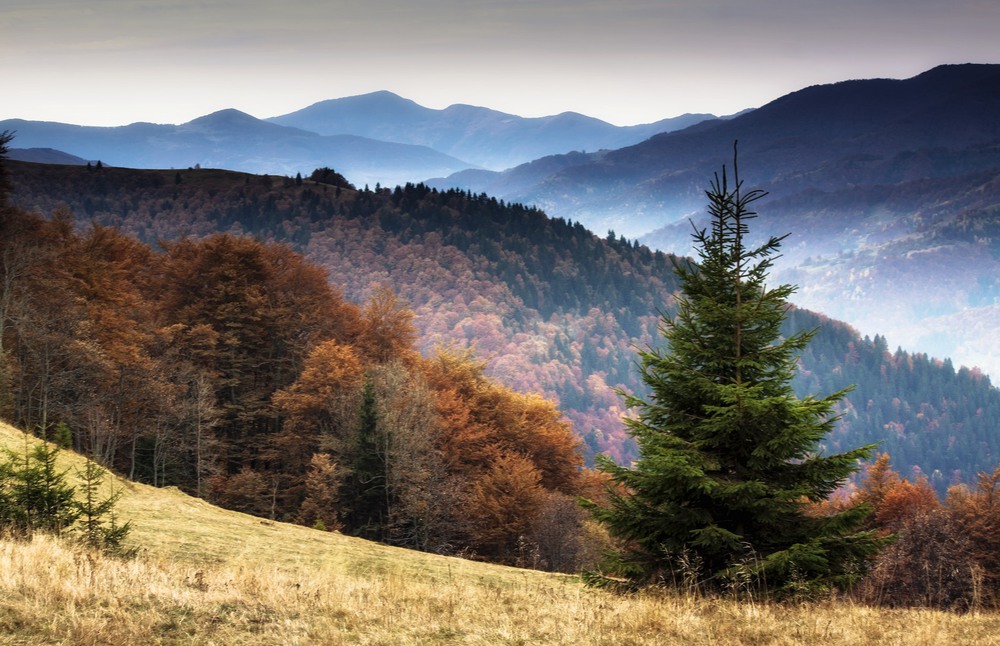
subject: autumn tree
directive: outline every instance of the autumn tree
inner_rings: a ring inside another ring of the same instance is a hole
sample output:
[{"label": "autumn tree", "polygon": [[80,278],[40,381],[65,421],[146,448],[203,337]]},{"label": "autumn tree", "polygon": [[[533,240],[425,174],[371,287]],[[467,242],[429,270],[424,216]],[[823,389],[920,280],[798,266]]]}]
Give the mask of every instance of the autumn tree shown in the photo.
[{"label": "autumn tree", "polygon": [[41,218],[24,213],[7,206],[4,198],[0,198],[0,415],[13,417],[15,404],[14,383],[17,370],[13,362],[14,338],[23,320],[31,291],[29,285],[32,275],[41,263],[42,251],[34,233],[43,226]]},{"label": "autumn tree", "polygon": [[464,519],[471,537],[473,548],[479,553],[493,560],[512,562],[517,560],[520,540],[528,537],[546,501],[545,490],[541,485],[541,475],[531,461],[515,453],[505,453],[476,479],[464,498]]},{"label": "autumn tree", "polygon": [[877,525],[891,531],[895,531],[911,523],[914,519],[937,511],[941,507],[936,493],[929,483],[927,478],[922,476],[914,482],[904,479],[899,481],[884,494],[874,515],[874,519]]},{"label": "autumn tree", "polygon": [[[77,439],[76,447],[104,464],[114,465],[134,479],[138,476],[138,451],[142,442],[147,441],[162,453],[164,434],[167,426],[165,406],[172,397],[172,386],[153,355],[155,328],[148,296],[152,283],[153,254],[149,247],[113,229],[95,225],[81,238],[73,256],[62,259],[62,270],[69,274],[71,292],[78,302],[84,303],[83,315],[86,323],[77,330],[70,350],[78,348],[75,359],[79,368],[86,367],[88,371],[73,383],[76,412],[74,421],[85,436]],[[152,481],[157,482],[154,470]]]},{"label": "autumn tree", "polygon": [[890,467],[890,457],[888,453],[879,452],[874,461],[866,466],[864,483],[857,495],[858,500],[868,505],[873,511],[868,523],[874,523],[881,509],[885,498],[900,482],[900,475]]},{"label": "autumn tree", "polygon": [[859,598],[866,602],[881,605],[969,609],[982,599],[983,588],[981,571],[975,559],[973,541],[951,514],[941,509],[918,511],[895,526],[898,531],[894,538],[875,559],[857,591]]},{"label": "autumn tree", "polygon": [[441,451],[449,468],[461,471],[480,471],[488,468],[505,452],[515,452],[527,457],[538,471],[543,487],[572,495],[579,493],[579,478],[583,460],[578,439],[555,405],[537,394],[519,393],[488,378],[485,373],[485,363],[476,359],[471,351],[441,349],[423,365],[430,386],[438,393],[437,406],[443,428],[440,440]]},{"label": "autumn tree", "polygon": [[991,472],[983,472],[978,474],[975,488],[959,485],[951,489],[946,500],[947,508],[958,524],[962,533],[969,537],[973,555],[987,586],[995,600],[1000,600],[1000,465]]},{"label": "autumn tree", "polygon": [[78,401],[73,392],[73,385],[88,381],[86,372],[94,366],[87,358],[93,358],[92,345],[79,343],[78,332],[86,329],[86,309],[73,292],[61,265],[63,260],[75,257],[79,251],[78,241],[72,229],[71,214],[61,209],[49,220],[13,209],[0,220],[0,245],[3,249],[4,291],[1,311],[7,379],[12,386],[10,394],[12,418],[26,428],[46,428],[54,422],[71,414]]},{"label": "autumn tree", "polygon": [[437,447],[438,427],[433,397],[419,373],[405,363],[398,360],[369,367],[358,410],[357,426],[352,441],[345,447],[342,461],[347,468],[344,502],[348,510],[343,531],[391,543],[426,550],[436,550],[446,542],[449,489],[447,478]]},{"label": "autumn tree", "polygon": [[219,235],[197,242],[186,240],[167,244],[160,281],[159,311],[165,325],[208,326],[217,336],[213,349],[200,357],[198,367],[213,374],[219,413],[217,431],[226,452],[223,466],[227,473],[237,473],[247,466],[259,471],[261,458],[280,429],[280,421],[271,405],[274,393],[291,385],[302,370],[310,351],[324,341],[352,342],[360,330],[360,317],[355,307],[344,302],[342,296],[328,284],[324,272],[284,246],[266,245],[251,239]]},{"label": "autumn tree", "polygon": [[413,323],[414,313],[385,285],[377,285],[363,312],[360,344],[364,353],[376,362],[383,363],[393,359],[411,360],[415,358],[414,345],[417,334]]},{"label": "autumn tree", "polygon": [[304,484],[305,496],[299,508],[297,522],[318,529],[329,531],[340,529],[339,514],[340,488],[343,478],[339,468],[332,462],[329,453],[317,453],[312,456]]},{"label": "autumn tree", "polygon": [[888,453],[881,453],[867,469],[866,477],[855,497],[874,509],[868,524],[887,538],[888,545],[874,559],[867,574],[856,590],[857,597],[866,602],[880,605],[967,608],[976,602],[974,598],[982,593],[981,570],[975,556],[975,542],[962,521],[967,517],[959,510],[966,510],[968,488],[959,487],[952,490],[947,507],[942,505],[926,477],[920,476],[912,481],[902,477],[891,467]]},{"label": "autumn tree", "polygon": [[446,349],[440,349],[435,355],[423,363],[423,371],[429,385],[436,393],[435,404],[441,429],[439,437],[439,448],[447,468],[453,473],[468,474],[486,468],[498,458],[501,450],[496,441],[496,430],[488,417],[486,408],[480,405],[483,394],[489,391],[491,385],[485,374],[485,363],[474,358],[471,351],[457,351]]},{"label": "autumn tree", "polygon": [[790,387],[797,357],[813,335],[804,332],[782,337],[781,328],[793,286],[769,287],[765,282],[782,239],[772,237],[756,249],[746,246],[752,203],[765,195],[761,190],[745,191],[734,162],[734,185],[730,185],[725,167],[707,192],[711,228],[694,231],[699,263],[675,266],[682,288],[675,317],[663,319],[661,330],[667,348],[649,348],[639,353],[640,372],[650,391],[649,398],[625,397],[636,416],[625,420],[642,456],[630,467],[602,460],[599,464],[618,488],[609,491],[609,506],[591,505],[595,515],[622,544],[621,552],[605,566],[636,584],[683,579],[681,560],[696,566],[702,586],[719,591],[741,571],[777,593],[794,581],[813,586],[844,586],[854,581],[880,543],[871,533],[859,530],[869,511],[861,505],[821,518],[808,515],[807,504],[827,498],[874,448],[869,446],[834,455],[824,455],[819,444],[835,425],[833,409],[844,393],[798,399]]},{"label": "autumn tree", "polygon": [[[282,429],[273,439],[266,455],[273,468],[281,472],[284,482],[282,497],[284,506],[290,510],[298,507],[307,493],[305,489],[307,472],[314,468],[313,461],[317,454],[330,454],[342,457],[351,443],[357,426],[357,414],[364,377],[364,368],[356,349],[331,339],[316,346],[306,358],[302,372],[290,386],[276,392],[273,398],[274,407],[283,415]],[[342,468],[338,468],[338,477],[343,478]],[[326,519],[327,527],[333,529]]]},{"label": "autumn tree", "polygon": [[465,543],[481,556],[506,563],[572,570],[587,551],[585,519],[577,510],[574,499],[583,492],[587,482],[578,440],[553,403],[537,395],[518,393],[491,380],[485,374],[485,365],[468,350],[441,349],[422,365],[429,385],[435,392],[437,417],[440,430],[437,439],[439,453],[458,499],[452,503],[457,526],[463,529]]},{"label": "autumn tree", "polygon": [[445,547],[451,535],[448,525],[453,523],[453,487],[438,449],[440,428],[435,412],[434,395],[419,372],[400,360],[374,367],[371,371],[376,397],[377,433],[380,458],[384,468],[387,499],[387,542],[429,551],[439,551]]}]

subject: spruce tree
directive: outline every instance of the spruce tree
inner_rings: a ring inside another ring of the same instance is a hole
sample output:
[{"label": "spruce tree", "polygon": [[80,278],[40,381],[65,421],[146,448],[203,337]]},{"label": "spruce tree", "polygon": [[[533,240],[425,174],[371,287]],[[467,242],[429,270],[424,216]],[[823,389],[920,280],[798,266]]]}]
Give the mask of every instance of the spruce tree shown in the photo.
[{"label": "spruce tree", "polygon": [[345,532],[373,540],[384,540],[388,511],[385,451],[381,445],[385,438],[380,436],[374,381],[370,376],[363,386],[359,426],[355,442],[353,463],[351,473],[345,485],[350,506],[345,523]]},{"label": "spruce tree", "polygon": [[83,470],[76,469],[82,492],[82,499],[75,502],[79,524],[78,530],[81,542],[90,547],[114,554],[129,556],[135,553],[135,549],[127,549],[122,545],[131,530],[131,520],[120,526],[114,509],[121,496],[121,491],[112,491],[108,496],[102,496],[101,491],[107,471],[94,461],[88,459]]},{"label": "spruce tree", "polygon": [[58,533],[74,524],[78,516],[74,501],[75,489],[66,482],[67,470],[60,470],[57,465],[59,448],[42,441],[32,446],[26,435],[23,455],[7,450],[7,462],[0,467],[0,527],[15,534],[29,536],[37,531]]},{"label": "spruce tree", "polygon": [[797,398],[790,385],[799,355],[815,331],[780,337],[792,285],[766,286],[769,269],[784,237],[773,237],[755,249],[746,246],[751,204],[766,194],[759,190],[744,191],[733,158],[734,183],[730,186],[724,166],[708,189],[710,227],[694,231],[699,261],[674,264],[682,287],[675,316],[662,318],[660,330],[667,346],[639,351],[639,366],[650,393],[647,399],[626,395],[626,404],[638,414],[624,420],[640,449],[640,458],[631,466],[618,466],[606,458],[598,465],[613,481],[607,508],[587,504],[624,548],[605,564],[609,573],[625,577],[633,584],[691,581],[694,576],[703,589],[719,591],[740,582],[777,594],[795,585],[842,587],[854,580],[881,542],[871,533],[858,531],[869,512],[863,505],[823,517],[809,513],[809,504],[826,499],[874,449],[872,445],[834,455],[824,455],[821,443],[836,423],[834,408],[846,390],[823,397]]}]

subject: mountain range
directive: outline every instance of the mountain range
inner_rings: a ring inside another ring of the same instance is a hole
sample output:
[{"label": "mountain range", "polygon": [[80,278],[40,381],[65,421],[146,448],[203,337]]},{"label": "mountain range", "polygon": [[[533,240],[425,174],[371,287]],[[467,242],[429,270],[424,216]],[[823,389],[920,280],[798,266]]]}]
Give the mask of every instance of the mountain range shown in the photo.
[{"label": "mountain range", "polygon": [[576,151],[621,148],[644,140],[656,134],[678,130],[715,117],[709,114],[687,114],[642,125],[620,127],[574,112],[536,118],[526,118],[485,108],[461,104],[452,105],[442,110],[431,109],[389,92],[381,92],[320,102],[295,112],[272,118],[267,121],[327,135],[352,134],[378,140],[426,146],[486,169],[501,170],[552,154]]},{"label": "mountain range", "polygon": [[734,142],[738,141],[741,176],[748,186],[770,192],[757,206],[762,215],[754,230],[759,238],[790,233],[775,272],[776,279],[803,286],[795,302],[846,321],[866,332],[886,334],[893,342],[1000,373],[1000,341],[995,333],[1000,315],[1000,65],[969,64],[940,66],[908,80],[857,80],[805,88],[729,120],[711,120],[619,150],[551,156],[499,173],[472,169],[429,183],[440,188],[455,187],[540,206],[550,215],[571,218],[600,233],[610,229],[666,252],[690,253],[692,221],[699,227],[703,221],[705,180],[727,163],[732,174]]},{"label": "mountain range", "polygon": [[[44,161],[75,164],[74,158],[101,162],[106,165],[140,168],[222,168],[255,173],[284,175],[307,174],[318,167],[333,167],[356,183],[391,186],[479,167],[501,169],[554,153],[626,146],[658,133],[685,127],[713,115],[686,115],[641,126],[619,127],[574,112],[539,118],[526,118],[468,105],[457,105],[441,110],[430,109],[386,91],[322,102],[284,116],[263,120],[235,109],[222,110],[179,125],[138,123],[117,127],[95,127],[14,119],[0,121],[0,131],[14,131],[18,148],[52,148],[69,156],[61,162],[50,155]],[[13,151],[11,158],[42,161],[38,154]]]},{"label": "mountain range", "polygon": [[[54,148],[106,164],[187,168],[195,164],[288,174],[330,164],[358,185],[457,173],[427,183],[442,190],[451,187],[542,207],[549,215],[580,223],[597,233],[612,230],[669,253],[690,253],[691,221],[702,223],[706,179],[733,160],[733,142],[738,141],[740,169],[748,187],[767,189],[753,233],[759,237],[789,234],[773,278],[801,286],[793,301],[847,322],[866,334],[884,334],[892,345],[952,358],[959,365],[977,366],[995,376],[1000,374],[1000,345],[996,333],[1000,305],[1000,65],[965,64],[941,66],[907,80],[871,79],[808,87],[733,118],[704,120],[683,129],[646,138],[651,129],[617,129],[572,113],[539,119],[526,119],[468,105],[432,110],[387,92],[327,101],[266,121],[229,109],[179,126],[132,125],[119,128],[94,128],[21,121],[0,122],[0,129],[17,130],[17,146]],[[488,159],[506,141],[510,150],[559,139],[562,151],[500,172],[478,168],[429,145],[467,156],[475,152],[482,167],[507,163]],[[622,149],[583,152],[616,144],[628,132],[641,140]],[[589,140],[554,137],[556,132],[589,132]],[[121,159],[110,157],[117,150],[131,151]],[[680,127],[680,120],[653,127]],[[369,137],[396,138],[390,144]],[[311,151],[306,164],[300,152]]]},{"label": "mountain range", "polygon": [[309,172],[318,167],[335,167],[350,173],[353,181],[390,183],[414,179],[433,169],[447,173],[470,167],[467,163],[426,147],[378,141],[352,135],[323,136],[302,130],[270,123],[234,109],[227,109],[210,114],[180,125],[139,123],[118,127],[93,127],[12,119],[0,122],[0,130],[15,131],[17,146],[55,149],[90,160],[99,160],[106,165],[140,168],[172,168],[205,167],[284,175]]}]

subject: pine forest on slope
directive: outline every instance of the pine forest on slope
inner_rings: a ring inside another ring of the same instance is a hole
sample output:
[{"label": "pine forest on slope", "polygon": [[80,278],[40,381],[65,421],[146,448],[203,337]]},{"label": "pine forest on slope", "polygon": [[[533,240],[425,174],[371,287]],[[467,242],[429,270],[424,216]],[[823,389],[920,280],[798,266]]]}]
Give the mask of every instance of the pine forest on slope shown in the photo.
[{"label": "pine forest on slope", "polygon": [[[623,411],[614,387],[639,390],[632,345],[646,345],[654,340],[658,309],[670,310],[675,285],[670,258],[618,237],[597,238],[578,223],[548,218],[539,211],[481,195],[411,186],[362,192],[347,186],[209,170],[149,171],[10,163],[16,205],[50,214],[65,203],[82,226],[91,221],[116,227],[147,242],[206,236],[218,231],[248,234],[293,245],[323,267],[349,300],[364,302],[378,283],[389,286],[414,309],[423,352],[445,343],[472,347],[488,362],[490,374],[519,391],[537,391],[557,402],[591,453],[604,452],[622,462],[636,455],[619,419]],[[919,469],[940,488],[994,467],[1000,454],[996,429],[1000,423],[1000,394],[982,374],[922,355],[889,350],[883,337],[863,338],[847,326],[801,309],[790,312],[789,325],[794,329],[822,327],[804,355],[796,386],[801,393],[835,391],[852,383],[858,386],[845,400],[844,418],[828,440],[831,451],[876,441],[904,474]]]}]

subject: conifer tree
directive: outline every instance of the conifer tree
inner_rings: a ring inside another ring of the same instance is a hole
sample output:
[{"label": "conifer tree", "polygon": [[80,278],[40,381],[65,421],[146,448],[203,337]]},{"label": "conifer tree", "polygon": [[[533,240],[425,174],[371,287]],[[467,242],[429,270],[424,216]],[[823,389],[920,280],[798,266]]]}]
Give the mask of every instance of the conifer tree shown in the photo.
[{"label": "conifer tree", "polygon": [[360,421],[354,449],[353,467],[346,486],[350,508],[344,529],[349,533],[374,540],[383,540],[388,514],[388,494],[386,474],[386,452],[381,444],[386,438],[380,437],[377,414],[375,384],[370,376],[363,386],[360,414]]},{"label": "conifer tree", "polygon": [[862,505],[823,518],[807,513],[809,503],[824,500],[870,455],[873,445],[834,455],[824,455],[821,443],[837,421],[832,411],[846,390],[823,397],[796,398],[790,385],[798,356],[814,332],[780,336],[792,285],[766,286],[769,269],[784,237],[773,237],[757,248],[747,248],[748,222],[756,216],[749,206],[766,194],[761,190],[744,191],[733,159],[734,185],[729,184],[725,166],[707,190],[711,227],[694,231],[699,263],[675,263],[682,290],[675,317],[663,319],[660,329],[667,346],[639,352],[639,370],[651,393],[647,399],[626,395],[626,404],[638,414],[625,420],[642,453],[633,466],[618,466],[606,458],[598,465],[613,481],[607,508],[586,503],[624,548],[605,564],[613,574],[626,577],[632,584],[689,581],[694,574],[703,588],[720,591],[740,581],[777,594],[794,584],[837,588],[852,583],[881,542],[871,533],[858,530],[870,511]]},{"label": "conifer tree", "polygon": [[77,521],[78,515],[74,502],[75,489],[66,482],[66,471],[58,468],[57,463],[59,447],[42,442],[32,445],[26,435],[23,455],[19,455],[8,449],[6,463],[0,466],[0,527],[19,535],[30,535],[37,531],[59,533]]},{"label": "conifer tree", "polygon": [[80,523],[79,531],[81,541],[87,546],[113,554],[130,555],[135,551],[123,548],[123,542],[131,530],[131,520],[119,526],[115,512],[115,506],[121,496],[121,491],[112,491],[108,496],[102,496],[101,491],[107,471],[92,460],[87,460],[84,470],[76,469],[82,491],[82,499],[74,502]]}]

